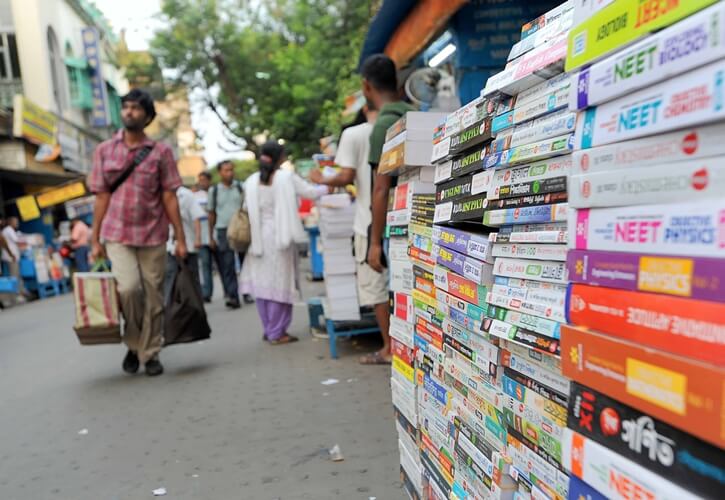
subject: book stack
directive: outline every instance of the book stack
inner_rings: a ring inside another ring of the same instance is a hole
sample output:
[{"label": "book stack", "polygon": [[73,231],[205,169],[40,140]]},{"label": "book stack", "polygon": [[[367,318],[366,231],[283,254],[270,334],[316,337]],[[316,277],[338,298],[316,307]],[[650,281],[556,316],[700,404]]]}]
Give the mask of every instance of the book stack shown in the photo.
[{"label": "book stack", "polygon": [[416,381],[416,358],[414,294],[432,293],[432,231],[435,195],[433,180],[434,169],[430,164],[434,127],[443,115],[432,113],[409,112],[388,130],[379,168],[380,173],[398,173],[397,186],[390,192],[386,230],[388,249],[392,313],[390,329],[392,356],[391,387],[401,461],[401,477],[406,490],[413,499],[421,497],[423,490],[423,467],[419,450],[421,437],[419,431],[421,390]]},{"label": "book stack", "polygon": [[[568,428],[563,441],[564,464],[571,473],[570,494],[624,498],[621,484],[650,498],[721,498],[725,482],[723,418],[725,383],[725,292],[720,278],[724,271],[725,160],[722,130],[725,125],[725,6],[722,2],[696,1],[670,4],[665,8],[645,12],[637,1],[614,1],[572,29],[567,68],[580,71],[571,77],[578,92],[570,99],[570,109],[579,112],[570,184],[570,249],[567,260],[571,284],[567,317],[573,326],[562,328],[562,367],[572,380],[568,411]],[[616,23],[618,29],[602,41],[602,28]]]},{"label": "book stack", "polygon": [[360,313],[355,276],[356,266],[352,250],[354,206],[348,194],[343,193],[323,196],[318,203],[320,216],[319,224],[321,236],[321,244],[324,257],[324,280],[326,292],[326,299],[323,306],[326,318],[335,321],[356,321],[360,319]]}]

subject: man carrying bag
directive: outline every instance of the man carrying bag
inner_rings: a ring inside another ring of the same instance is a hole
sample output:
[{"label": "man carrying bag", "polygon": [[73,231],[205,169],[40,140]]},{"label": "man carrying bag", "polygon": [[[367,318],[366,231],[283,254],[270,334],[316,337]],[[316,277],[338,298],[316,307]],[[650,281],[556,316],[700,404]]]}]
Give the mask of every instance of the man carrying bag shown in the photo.
[{"label": "man carrying bag", "polygon": [[[176,237],[175,254],[180,259],[185,259],[188,254],[176,194],[177,188],[182,184],[171,149],[166,144],[152,142],[143,132],[156,115],[153,101],[148,93],[135,89],[122,98],[122,120],[125,128],[96,149],[89,184],[90,190],[96,195],[93,226],[92,257],[95,261],[107,254],[111,261],[124,320],[124,341],[129,349],[122,365],[125,372],[136,373],[142,363],[148,376],[155,376],[164,373],[158,356],[163,343],[164,312],[163,289],[169,222],[173,226]],[[100,240],[106,243],[105,250]]]}]

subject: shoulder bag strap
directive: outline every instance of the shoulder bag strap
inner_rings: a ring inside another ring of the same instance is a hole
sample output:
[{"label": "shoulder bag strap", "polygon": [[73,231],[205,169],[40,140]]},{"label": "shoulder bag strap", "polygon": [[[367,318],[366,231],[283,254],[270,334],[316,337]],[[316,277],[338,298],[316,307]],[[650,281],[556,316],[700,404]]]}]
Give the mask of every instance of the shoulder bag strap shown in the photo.
[{"label": "shoulder bag strap", "polygon": [[143,146],[136,154],[132,162],[112,184],[110,188],[111,195],[124,183],[137,167],[141,163],[147,158],[155,145],[153,146]]}]

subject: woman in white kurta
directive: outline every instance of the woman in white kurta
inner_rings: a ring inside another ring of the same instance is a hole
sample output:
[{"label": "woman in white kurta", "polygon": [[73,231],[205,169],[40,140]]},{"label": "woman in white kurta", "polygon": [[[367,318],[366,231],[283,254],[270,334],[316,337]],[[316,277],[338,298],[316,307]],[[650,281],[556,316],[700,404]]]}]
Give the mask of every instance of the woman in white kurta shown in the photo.
[{"label": "woman in white kurta", "polygon": [[276,345],[297,341],[296,337],[289,335],[287,330],[291,322],[293,304],[298,294],[297,243],[303,243],[307,238],[298,213],[297,196],[315,199],[328,192],[328,187],[310,184],[295,174],[279,169],[279,165],[284,161],[285,155],[283,147],[273,140],[262,146],[259,162],[261,170],[247,179],[244,190],[251,228],[251,244],[246,256],[240,278],[240,292],[255,296],[257,308],[263,325],[265,339]]}]

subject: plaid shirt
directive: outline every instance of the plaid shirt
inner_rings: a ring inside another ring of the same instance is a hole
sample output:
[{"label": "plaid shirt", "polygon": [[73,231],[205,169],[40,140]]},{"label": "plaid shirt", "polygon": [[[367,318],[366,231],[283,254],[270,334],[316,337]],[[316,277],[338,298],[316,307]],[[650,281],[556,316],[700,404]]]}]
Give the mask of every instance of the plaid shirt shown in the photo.
[{"label": "plaid shirt", "polygon": [[[101,238],[106,241],[137,247],[155,246],[163,244],[168,240],[169,224],[162,201],[162,191],[175,192],[182,183],[171,148],[160,142],[155,143],[147,137],[140,146],[154,146],[152,151],[117,190],[112,194],[109,206],[101,228]],[[110,139],[99,145],[95,150],[92,170],[88,180],[89,190],[94,193],[110,192],[110,187],[132,161],[138,148],[129,149],[124,142],[122,129]]]}]

